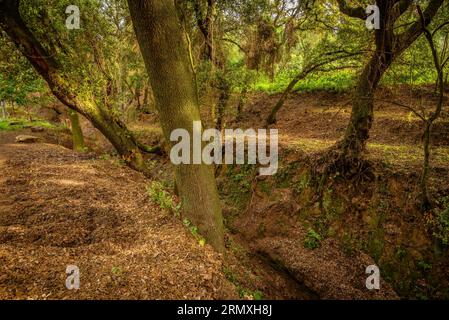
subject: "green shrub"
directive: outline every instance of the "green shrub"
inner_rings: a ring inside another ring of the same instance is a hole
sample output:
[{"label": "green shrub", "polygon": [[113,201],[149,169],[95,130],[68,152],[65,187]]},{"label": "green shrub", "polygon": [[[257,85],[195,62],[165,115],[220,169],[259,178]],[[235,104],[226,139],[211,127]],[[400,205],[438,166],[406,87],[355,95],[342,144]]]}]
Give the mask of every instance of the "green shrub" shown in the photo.
[{"label": "green shrub", "polygon": [[172,195],[166,191],[164,186],[161,182],[153,181],[147,189],[147,191],[152,202],[156,204],[161,207],[161,209],[171,212],[176,216],[180,217],[181,203],[177,204],[175,202]]},{"label": "green shrub", "polygon": [[315,249],[319,248],[321,244],[320,243],[323,239],[323,237],[313,229],[309,229],[305,239],[304,242],[304,247],[310,249]]}]

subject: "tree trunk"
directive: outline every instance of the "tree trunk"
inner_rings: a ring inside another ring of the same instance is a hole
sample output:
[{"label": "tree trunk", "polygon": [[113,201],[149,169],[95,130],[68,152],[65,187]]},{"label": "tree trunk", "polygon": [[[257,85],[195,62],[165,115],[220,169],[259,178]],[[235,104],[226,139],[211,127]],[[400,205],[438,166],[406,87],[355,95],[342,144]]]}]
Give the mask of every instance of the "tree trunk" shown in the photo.
[{"label": "tree trunk", "polygon": [[67,80],[61,73],[58,63],[53,56],[48,53],[28,28],[22,19],[19,12],[19,1],[11,0],[3,0],[0,7],[0,26],[15,44],[19,50],[28,60],[39,74],[44,78],[53,94],[57,98],[66,106],[70,109],[81,114],[87,119],[110,141],[129,166],[149,176],[151,175],[145,164],[141,150],[149,151],[151,149],[145,147],[137,142],[133,135],[120,120],[115,118],[107,111],[96,106],[93,98],[84,100],[79,99]]},{"label": "tree trunk", "polygon": [[[375,30],[375,39],[376,49],[374,54],[364,69],[358,80],[354,98],[350,122],[347,128],[344,139],[338,144],[339,148],[342,152],[343,157],[350,161],[353,159],[359,159],[366,145],[374,118],[373,114],[374,96],[379,83],[382,77],[394,61],[399,56],[414,43],[423,32],[421,21],[417,21],[411,24],[406,31],[399,34],[395,34],[395,23],[406,10],[411,6],[411,1],[399,2],[395,0],[377,0],[377,4],[380,10],[380,29]],[[431,0],[426,9],[423,16],[425,26],[429,25],[435,15],[442,4],[444,0]],[[354,12],[347,12],[344,7],[344,0],[340,1],[340,9],[346,13],[355,17],[366,19],[363,13],[363,8],[359,7],[360,16]]]},{"label": "tree trunk", "polygon": [[4,101],[0,101],[0,107],[2,111],[2,117],[3,119],[7,119],[8,114],[7,113],[6,106],[6,102]]},{"label": "tree trunk", "polygon": [[223,129],[226,107],[230,98],[231,92],[230,93],[231,90],[229,85],[226,79],[222,78],[218,79],[219,83],[218,82],[219,96],[217,106],[216,127],[216,129],[220,131]]},{"label": "tree trunk", "polygon": [[82,130],[80,124],[79,117],[78,113],[75,112],[69,109],[68,113],[71,123],[72,138],[73,144],[73,150],[77,151],[78,152],[84,152],[85,150],[84,138]]},{"label": "tree trunk", "polygon": [[281,109],[285,102],[288,96],[294,88],[297,83],[301,80],[305,78],[309,73],[310,72],[301,72],[299,75],[292,79],[292,80],[287,87],[276,104],[271,111],[269,116],[266,121],[266,125],[268,128],[268,126],[276,123],[277,121],[277,112]]},{"label": "tree trunk", "polygon": [[[193,122],[200,120],[199,107],[193,75],[177,17],[173,1],[161,0],[129,0],[128,2],[135,30],[150,78],[151,85],[153,89],[157,108],[166,141],[170,141],[171,132],[176,129],[186,129],[193,138]],[[218,251],[224,251],[224,236],[222,216],[218,193],[212,167],[202,164],[186,165],[182,164],[175,167],[175,177],[183,207],[187,216],[211,245]]]},{"label": "tree trunk", "polygon": [[211,104],[211,116],[215,123],[217,129],[220,130],[223,128],[223,123],[227,104],[229,100],[231,92],[231,87],[226,77],[226,62],[217,53],[215,41],[215,34],[214,26],[217,15],[216,8],[217,3],[216,0],[207,0],[207,8],[206,15],[203,19],[203,14],[201,8],[200,1],[194,1],[194,8],[198,27],[203,35],[205,42],[205,46],[202,55],[203,59],[210,61],[211,65],[211,69],[210,73],[211,77],[215,78],[211,85],[218,91],[218,100],[216,104]]},{"label": "tree trunk", "polygon": [[427,185],[427,181],[429,172],[430,156],[430,139],[431,129],[432,123],[427,121],[425,128],[423,139],[424,157],[423,167],[423,171],[421,177],[420,185],[421,191],[421,209],[424,211],[430,207],[430,202],[428,190]]},{"label": "tree trunk", "polygon": [[377,52],[371,59],[360,76],[354,93],[352,111],[350,121],[346,131],[344,139],[341,143],[342,150],[345,157],[358,159],[364,149],[369,136],[369,132],[372,126],[374,114],[374,96],[379,83],[383,75],[392,62],[391,56],[388,60],[384,52]]},{"label": "tree trunk", "polygon": [[432,53],[434,63],[438,76],[437,80],[439,99],[435,111],[430,115],[425,124],[425,128],[423,140],[424,156],[423,172],[421,178],[421,208],[423,212],[431,208],[431,203],[428,190],[428,177],[430,169],[429,167],[430,163],[430,144],[431,132],[433,124],[440,116],[443,108],[444,98],[444,66],[440,59],[434,40],[433,35],[426,27],[425,18],[420,7],[417,8],[420,15],[422,24],[422,28]]},{"label": "tree trunk", "polygon": [[248,85],[249,84],[245,83],[243,88],[240,94],[239,101],[237,106],[237,110],[236,121],[240,121],[242,119],[242,115],[244,110],[244,107],[247,101],[248,91]]},{"label": "tree trunk", "polygon": [[446,93],[447,92],[449,92],[449,74],[446,74],[444,85]]}]

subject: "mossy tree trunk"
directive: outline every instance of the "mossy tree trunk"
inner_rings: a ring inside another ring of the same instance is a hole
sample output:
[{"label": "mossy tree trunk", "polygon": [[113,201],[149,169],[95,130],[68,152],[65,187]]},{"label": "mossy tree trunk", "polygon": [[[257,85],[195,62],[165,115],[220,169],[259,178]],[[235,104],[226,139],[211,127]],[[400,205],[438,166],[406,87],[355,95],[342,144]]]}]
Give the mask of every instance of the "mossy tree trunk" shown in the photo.
[{"label": "mossy tree trunk", "polygon": [[79,116],[77,112],[70,110],[69,109],[68,114],[71,123],[71,127],[73,146],[73,150],[77,151],[78,152],[83,152],[85,151],[85,147],[84,138],[82,130],[80,123]]},{"label": "mossy tree trunk", "polygon": [[[182,128],[187,130],[193,138],[193,122],[200,120],[199,106],[187,49],[184,42],[173,1],[161,0],[129,0],[128,2],[134,27],[150,78],[161,123],[166,140],[170,142],[170,135],[173,130]],[[224,251],[224,240],[222,216],[220,203],[212,166],[201,164],[194,164],[188,165],[182,164],[175,167],[175,179],[184,210],[187,216],[211,245],[218,251]]]},{"label": "mossy tree trunk", "polygon": [[6,108],[6,102],[2,100],[0,100],[0,107],[2,111],[2,119],[7,119],[8,116]]}]

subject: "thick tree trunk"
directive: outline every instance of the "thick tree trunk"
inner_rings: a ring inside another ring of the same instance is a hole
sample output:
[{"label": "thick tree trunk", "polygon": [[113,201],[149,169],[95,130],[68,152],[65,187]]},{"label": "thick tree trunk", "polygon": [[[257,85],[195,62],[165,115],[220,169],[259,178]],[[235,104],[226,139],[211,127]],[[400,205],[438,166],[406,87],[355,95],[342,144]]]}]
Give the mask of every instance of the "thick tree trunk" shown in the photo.
[{"label": "thick tree trunk", "polygon": [[354,93],[352,111],[350,121],[346,131],[344,139],[341,143],[341,147],[344,155],[350,158],[358,158],[364,149],[369,136],[369,132],[372,126],[374,115],[374,96],[379,83],[384,73],[392,63],[392,59],[385,59],[385,53],[376,53],[371,59],[360,76]]},{"label": "thick tree trunk", "polygon": [[76,93],[72,90],[68,80],[64,78],[60,71],[58,62],[43,47],[28,28],[22,19],[19,12],[19,1],[11,0],[3,0],[0,4],[0,26],[15,44],[21,52],[29,61],[37,72],[44,78],[53,94],[66,106],[70,109],[81,114],[93,124],[112,144],[127,163],[131,167],[148,175],[150,174],[145,165],[141,151],[143,147],[136,140],[132,134],[120,120],[115,118],[106,111],[96,106],[93,100],[82,100],[77,97]]},{"label": "thick tree trunk", "polygon": [[84,139],[83,133],[80,124],[79,117],[78,113],[75,112],[69,109],[68,113],[69,119],[70,117],[72,136],[73,146],[73,150],[77,151],[78,152],[84,152],[85,148]]},{"label": "thick tree trunk", "polygon": [[[170,141],[171,132],[176,129],[186,129],[193,138],[193,122],[200,120],[199,108],[193,74],[177,17],[173,1],[161,0],[129,0],[128,2],[135,30],[150,77],[150,81],[155,95],[156,105],[166,140]],[[223,224],[219,197],[212,167],[203,164],[187,165],[182,164],[175,167],[175,177],[183,207],[187,216],[211,245],[219,251],[224,251],[224,243]]]}]

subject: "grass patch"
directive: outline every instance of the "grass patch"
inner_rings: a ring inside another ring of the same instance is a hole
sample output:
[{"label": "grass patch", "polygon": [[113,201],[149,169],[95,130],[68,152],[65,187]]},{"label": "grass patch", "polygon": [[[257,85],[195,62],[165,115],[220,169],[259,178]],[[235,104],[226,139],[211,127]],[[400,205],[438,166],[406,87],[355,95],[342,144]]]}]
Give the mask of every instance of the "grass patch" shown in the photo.
[{"label": "grass patch", "polygon": [[[422,164],[424,156],[423,148],[421,146],[401,145],[390,145],[375,143],[368,143],[368,149],[372,151],[379,154],[378,157],[384,160],[389,163],[394,164],[404,164],[409,163],[418,164]],[[446,166],[449,161],[449,148],[445,147],[432,147],[431,152],[431,163],[439,165]]]},{"label": "grass patch", "polygon": [[[346,92],[354,87],[356,79],[356,74],[352,71],[344,70],[346,71],[335,72],[327,74],[312,74],[306,79],[301,81],[294,87],[294,91],[309,92],[323,91],[340,92]],[[265,75],[261,75],[252,87],[252,91],[263,92],[269,94],[276,94],[284,92],[288,85],[295,75],[291,74],[291,72],[285,72],[276,76],[276,78],[272,81]]]},{"label": "grass patch", "polygon": [[229,165],[226,170],[226,176],[225,183],[220,186],[220,191],[222,195],[226,198],[227,202],[236,207],[237,209],[242,210],[250,199],[251,195],[251,182],[256,172],[256,166],[252,165],[244,164],[246,165]]},{"label": "grass patch", "polygon": [[297,138],[293,139],[291,138],[288,140],[289,144],[289,148],[293,149],[294,150],[299,150],[307,153],[311,153],[319,151],[322,151],[330,147],[335,144],[336,141],[330,140],[313,139],[305,138]]},{"label": "grass patch", "polygon": [[8,118],[10,119],[1,119],[0,122],[0,131],[11,131],[24,129],[32,127],[39,127],[53,129],[59,128],[55,125],[54,125],[47,121],[43,120],[34,120],[32,121],[24,119]]},{"label": "grass patch", "polygon": [[308,232],[304,241],[304,246],[305,248],[313,250],[319,248],[323,239],[323,238],[319,233],[314,230],[310,228],[308,231]]},{"label": "grass patch", "polygon": [[165,190],[165,186],[160,182],[154,181],[148,186],[147,191],[151,201],[156,204],[162,209],[166,211],[171,212],[177,217],[180,217],[181,207],[181,203],[177,204],[175,202],[172,195],[167,191]]}]

